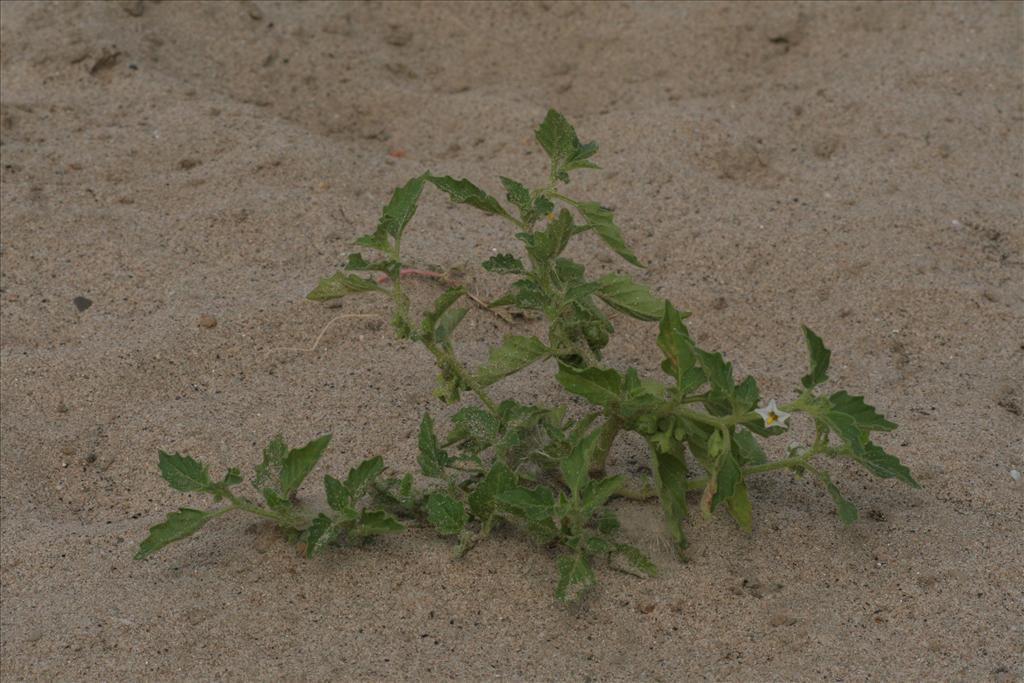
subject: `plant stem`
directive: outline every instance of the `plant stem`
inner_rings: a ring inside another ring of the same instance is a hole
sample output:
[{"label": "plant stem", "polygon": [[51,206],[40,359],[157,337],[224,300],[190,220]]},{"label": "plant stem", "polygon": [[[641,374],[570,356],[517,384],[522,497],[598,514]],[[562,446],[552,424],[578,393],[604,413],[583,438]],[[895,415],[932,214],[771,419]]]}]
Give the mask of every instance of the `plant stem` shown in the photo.
[{"label": "plant stem", "polygon": [[591,473],[600,473],[604,471],[606,462],[612,446],[622,426],[622,419],[616,415],[609,415],[601,429],[590,466]]},{"label": "plant stem", "polygon": [[680,407],[677,407],[674,411],[676,415],[699,422],[721,428],[725,428],[746,422],[758,416],[752,412],[740,415],[732,415],[720,417],[714,416],[707,413],[695,411]]},{"label": "plant stem", "polygon": [[[744,476],[782,469],[805,465],[810,453],[783,459],[771,462],[740,468]],[[705,477],[692,479],[687,480],[687,490],[697,490],[705,488],[708,483],[709,479]]]}]

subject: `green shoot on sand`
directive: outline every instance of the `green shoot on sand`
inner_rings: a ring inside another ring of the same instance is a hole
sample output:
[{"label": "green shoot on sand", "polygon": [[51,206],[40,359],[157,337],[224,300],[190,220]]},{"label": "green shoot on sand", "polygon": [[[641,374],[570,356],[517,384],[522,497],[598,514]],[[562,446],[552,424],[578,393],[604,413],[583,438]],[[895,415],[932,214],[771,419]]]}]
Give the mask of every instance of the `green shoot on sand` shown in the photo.
[{"label": "green shoot on sand", "polygon": [[[859,397],[842,390],[824,394],[831,354],[817,334],[803,327],[809,365],[790,402],[764,401],[752,376],[737,382],[731,365],[722,355],[699,347],[684,322],[689,315],[627,276],[611,274],[588,278],[584,266],[563,255],[571,240],[591,233],[630,265],[642,266],[624,239],[613,212],[599,203],[566,195],[571,172],[595,167],[596,143],[581,143],[569,121],[552,109],[535,133],[551,162],[547,181],[535,189],[501,176],[508,206],[467,180],[424,173],[395,190],[374,231],[355,240],[371,254],[351,253],[344,269],[320,281],[307,298],[321,302],[359,294],[374,294],[391,303],[393,327],[398,338],[423,345],[439,367],[435,396],[447,405],[472,400],[453,415],[448,433],[439,439],[432,416],[423,415],[419,432],[419,482],[412,475],[382,478],[383,461],[375,456],[352,469],[344,482],[325,476],[327,510],[315,511],[300,505],[293,496],[328,444],[329,435],[292,450],[277,436],[266,449],[251,481],[261,501],[256,503],[235,492],[242,479],[236,468],[215,482],[200,462],[177,454],[160,453],[160,471],[173,489],[211,494],[218,505],[207,510],[181,509],[151,529],[135,557],[140,559],[199,530],[210,519],[236,509],[275,521],[312,556],[330,545],[403,530],[399,518],[428,525],[455,543],[459,557],[488,537],[497,524],[518,529],[558,552],[556,598],[574,601],[595,583],[594,563],[600,558],[630,572],[654,576],[656,567],[640,550],[617,539],[618,520],[607,504],[612,498],[659,499],[666,530],[681,557],[686,545],[684,529],[693,491],[701,515],[710,516],[721,506],[746,532],[752,529],[752,507],[746,482],[754,474],[783,469],[821,481],[845,525],[857,520],[857,508],[842,495],[820,460],[850,460],[877,476],[918,486],[907,467],[872,441],[872,432],[888,432],[897,427]],[[424,274],[403,261],[402,239],[427,185],[442,191],[454,203],[465,204],[509,225],[518,250],[492,256],[481,265],[487,272],[514,277],[505,294],[488,305],[535,312],[548,323],[544,336],[507,335],[479,368],[468,367],[455,352],[458,327],[469,311],[464,287],[450,286],[419,317],[413,314],[404,276]],[[656,379],[606,365],[602,354],[615,330],[602,305],[637,320],[655,322],[664,375]],[[491,398],[489,388],[507,377],[552,358],[557,369],[554,379],[564,390],[585,400],[592,409],[580,416],[566,407]],[[651,480],[631,489],[622,475],[606,476],[606,465],[619,434],[634,431],[649,445]],[[809,444],[788,446],[785,457],[769,460],[759,440],[784,435],[797,416],[811,420],[815,434]]]}]

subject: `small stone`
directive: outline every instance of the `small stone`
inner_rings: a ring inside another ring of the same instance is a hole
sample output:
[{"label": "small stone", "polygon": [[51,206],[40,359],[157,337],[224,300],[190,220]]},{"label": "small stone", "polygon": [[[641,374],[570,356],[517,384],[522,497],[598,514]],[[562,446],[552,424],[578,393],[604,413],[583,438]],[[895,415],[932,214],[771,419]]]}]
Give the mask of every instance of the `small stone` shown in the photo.
[{"label": "small stone", "polygon": [[1022,476],[1020,471],[1011,468],[1010,473],[1011,478],[1015,481],[1020,481]]},{"label": "small stone", "polygon": [[88,298],[84,296],[76,296],[73,300],[74,305],[79,312],[83,312],[92,306],[93,302]]},{"label": "small stone", "polygon": [[198,326],[208,329],[216,328],[217,322],[216,318],[210,315],[206,314],[201,314],[198,319]]},{"label": "small stone", "polygon": [[178,162],[178,167],[183,170],[189,170],[201,164],[201,161],[191,158],[185,158]]},{"label": "small stone", "polygon": [[654,612],[656,608],[656,604],[652,602],[650,603],[644,603],[638,606],[639,612],[646,614],[650,614]]}]

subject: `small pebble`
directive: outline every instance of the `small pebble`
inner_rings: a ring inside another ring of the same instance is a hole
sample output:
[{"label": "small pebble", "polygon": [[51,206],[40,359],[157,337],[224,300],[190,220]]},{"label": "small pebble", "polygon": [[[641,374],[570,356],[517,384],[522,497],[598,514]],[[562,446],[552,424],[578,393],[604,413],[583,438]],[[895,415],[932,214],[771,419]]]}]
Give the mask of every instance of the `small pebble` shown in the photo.
[{"label": "small pebble", "polygon": [[78,296],[73,299],[73,303],[76,308],[79,312],[83,312],[89,308],[94,303],[89,298],[82,296]]},{"label": "small pebble", "polygon": [[1021,472],[1015,469],[1011,469],[1010,474],[1011,478],[1015,481],[1020,481],[1021,479]]},{"label": "small pebble", "polygon": [[207,314],[199,315],[198,322],[198,326],[208,329],[216,328],[217,322],[216,318],[212,316]]}]

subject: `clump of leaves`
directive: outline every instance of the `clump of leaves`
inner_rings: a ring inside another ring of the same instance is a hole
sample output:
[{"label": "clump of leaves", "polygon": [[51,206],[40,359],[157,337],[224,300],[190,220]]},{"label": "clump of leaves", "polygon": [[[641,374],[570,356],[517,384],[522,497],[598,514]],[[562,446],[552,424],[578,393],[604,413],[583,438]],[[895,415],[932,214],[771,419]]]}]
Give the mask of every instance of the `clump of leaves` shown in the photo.
[{"label": "clump of leaves", "polygon": [[305,543],[305,556],[312,557],[343,538],[353,542],[361,542],[371,536],[402,531],[404,526],[386,511],[364,507],[361,503],[383,470],[383,460],[379,456],[366,460],[350,470],[344,482],[327,475],[323,479],[328,510],[317,512],[297,502],[295,495],[304,480],[320,459],[331,438],[327,434],[299,448],[289,449],[280,435],[275,437],[263,451],[263,460],[255,469],[251,483],[263,502],[254,502],[234,489],[243,482],[239,468],[230,468],[221,480],[211,479],[207,467],[194,458],[174,453],[159,452],[159,467],[161,474],[171,487],[179,491],[203,493],[213,496],[215,506],[204,510],[184,508],[169,514],[164,522],[151,528],[148,536],[140,545],[134,558],[143,559],[172,542],[183,539],[198,531],[211,519],[235,510],[253,514],[273,521],[293,540]]},{"label": "clump of leaves", "polygon": [[[564,255],[570,241],[591,234],[630,265],[642,266],[625,240],[612,211],[594,200],[570,197],[563,188],[574,170],[595,168],[596,143],[582,143],[567,120],[552,109],[535,133],[550,162],[547,182],[534,188],[501,176],[508,207],[468,180],[423,173],[395,190],[374,231],[355,240],[374,254],[351,253],[344,269],[319,282],[307,298],[323,302],[357,294],[377,294],[391,300],[396,337],[424,345],[439,369],[435,394],[443,403],[460,403],[469,395],[476,399],[453,414],[451,429],[442,442],[429,415],[422,417],[419,439],[419,472],[432,485],[417,488],[413,476],[365,481],[384,511],[355,512],[356,490],[329,479],[324,481],[332,514],[297,512],[286,490],[257,486],[268,505],[260,507],[229,494],[238,472],[217,483],[168,476],[163,461],[181,457],[162,455],[161,468],[172,487],[205,491],[231,504],[208,512],[183,510],[154,528],[139,553],[141,557],[199,528],[209,517],[236,508],[267,516],[307,540],[307,552],[315,552],[344,532],[350,537],[399,529],[399,523],[386,512],[423,522],[456,541],[456,555],[462,555],[488,536],[497,523],[517,528],[559,552],[556,597],[574,600],[596,581],[592,563],[599,557],[634,572],[653,575],[656,567],[641,551],[616,539],[618,521],[607,504],[612,497],[659,499],[667,531],[681,556],[687,544],[683,526],[694,505],[706,517],[723,507],[743,530],[752,530],[752,507],[746,483],[750,476],[779,469],[818,479],[835,502],[839,519],[848,524],[857,520],[857,508],[842,495],[819,459],[852,461],[876,475],[918,486],[907,468],[873,441],[872,434],[897,427],[859,397],[840,390],[823,394],[832,354],[813,330],[803,327],[809,367],[796,386],[796,397],[787,403],[763,402],[754,377],[738,380],[723,354],[700,348],[684,322],[689,315],[628,276],[613,274],[589,277],[583,265]],[[448,287],[423,314],[414,317],[403,277],[409,271],[401,250],[403,235],[428,184],[445,193],[452,202],[469,206],[511,225],[519,253],[499,253],[481,264],[487,272],[514,277],[506,293],[489,305],[535,312],[547,322],[544,336],[507,335],[482,365],[471,369],[457,355],[455,342],[460,324],[469,311],[464,287]],[[606,364],[602,354],[614,330],[610,312],[658,324],[657,345],[663,356],[661,377],[643,377],[636,368],[619,369]],[[553,358],[556,382],[566,391],[585,400],[593,409],[580,418],[568,417],[567,408],[491,398],[490,388],[509,376]],[[649,446],[652,480],[630,489],[623,477],[604,473],[617,438],[623,431],[639,434]],[[787,434],[789,421],[799,415],[811,421],[815,434],[810,443],[788,445],[782,458],[768,459],[760,440]],[[354,469],[379,474],[379,458]],[[265,456],[263,469],[292,457]]]}]

